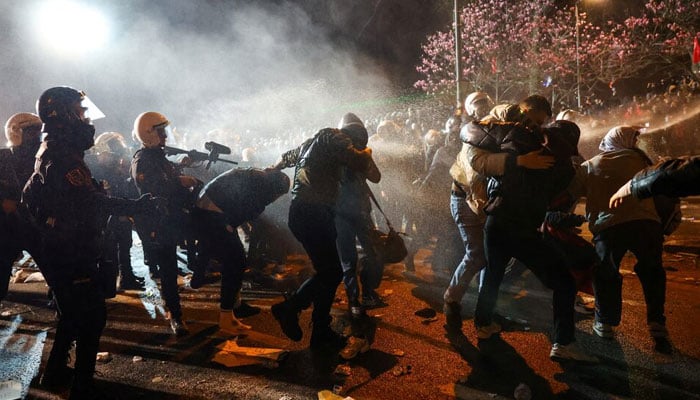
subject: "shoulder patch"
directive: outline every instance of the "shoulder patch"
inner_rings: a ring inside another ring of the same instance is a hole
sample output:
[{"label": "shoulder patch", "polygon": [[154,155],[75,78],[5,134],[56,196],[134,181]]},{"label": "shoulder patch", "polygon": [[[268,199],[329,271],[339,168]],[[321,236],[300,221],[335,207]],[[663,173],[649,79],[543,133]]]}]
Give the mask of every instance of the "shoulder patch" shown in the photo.
[{"label": "shoulder patch", "polygon": [[91,177],[86,171],[81,168],[76,168],[71,170],[66,173],[65,177],[69,183],[73,186],[90,186],[92,182]]}]

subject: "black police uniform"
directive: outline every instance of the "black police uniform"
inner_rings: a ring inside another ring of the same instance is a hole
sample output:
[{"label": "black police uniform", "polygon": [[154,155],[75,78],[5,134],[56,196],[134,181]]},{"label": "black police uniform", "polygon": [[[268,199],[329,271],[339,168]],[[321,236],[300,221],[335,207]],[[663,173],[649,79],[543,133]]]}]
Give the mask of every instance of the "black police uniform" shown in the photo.
[{"label": "black police uniform", "polygon": [[[103,258],[104,262],[113,264],[115,280],[117,271],[120,277],[119,289],[143,289],[143,282],[133,274],[130,251],[133,244],[132,235],[133,222],[128,216],[115,216],[108,216],[104,230],[104,253]],[[99,182],[108,195],[123,198],[138,198],[138,191],[130,179],[128,158],[124,155],[111,152],[107,152],[86,157],[86,162],[92,171],[94,176]]]},{"label": "black police uniform", "polygon": [[141,208],[138,202],[108,197],[100,191],[83,159],[83,151],[70,142],[71,131],[56,133],[49,129],[37,155],[38,160],[33,174],[24,190],[23,200],[41,233],[42,258],[42,270],[47,282],[52,289],[59,314],[59,319],[56,334],[44,375],[44,381],[50,381],[49,377],[65,376],[67,356],[72,341],[76,340],[75,377],[70,398],[80,398],[92,388],[96,357],[100,337],[106,322],[106,308],[97,263],[100,253],[100,225],[105,213],[120,215],[136,213]]},{"label": "black police uniform", "polygon": [[165,212],[155,212],[148,214],[144,214],[136,218],[136,227],[144,243],[144,247],[149,246],[149,262],[158,266],[161,279],[162,295],[171,317],[174,321],[181,322],[182,313],[177,283],[177,256],[176,252],[178,240],[182,234],[182,228],[186,223],[187,211],[192,205],[193,195],[180,184],[178,171],[172,163],[167,160],[163,148],[142,148],[135,153],[131,163],[131,176],[140,194],[149,193],[154,196],[162,198],[167,201]]},{"label": "black police uniform", "polygon": [[[23,250],[28,251],[39,265],[40,256],[38,243],[35,239],[37,234],[27,219],[26,215],[21,207],[14,212],[7,214],[0,211],[0,231],[4,237],[0,242],[0,302],[6,297],[13,263],[20,255]],[[19,203],[23,187],[33,172],[36,152],[38,148],[38,142],[36,146],[26,144],[8,149],[0,149],[0,200],[10,200]]]}]

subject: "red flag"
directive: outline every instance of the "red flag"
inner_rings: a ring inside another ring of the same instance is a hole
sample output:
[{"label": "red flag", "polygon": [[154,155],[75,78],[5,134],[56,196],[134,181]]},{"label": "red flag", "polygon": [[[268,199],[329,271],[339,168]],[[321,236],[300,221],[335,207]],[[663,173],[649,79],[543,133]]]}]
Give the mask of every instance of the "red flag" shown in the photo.
[{"label": "red flag", "polygon": [[700,63],[700,42],[697,36],[694,39],[694,46],[692,62],[695,64]]}]

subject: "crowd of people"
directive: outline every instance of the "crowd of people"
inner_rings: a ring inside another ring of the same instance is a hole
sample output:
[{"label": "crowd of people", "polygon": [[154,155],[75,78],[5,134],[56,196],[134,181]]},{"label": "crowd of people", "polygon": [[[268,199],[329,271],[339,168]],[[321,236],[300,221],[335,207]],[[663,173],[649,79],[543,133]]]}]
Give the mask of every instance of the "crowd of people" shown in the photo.
[{"label": "crowd of people", "polygon": [[[235,336],[252,328],[241,319],[260,311],[240,300],[244,269],[253,261],[271,257],[283,264],[286,254],[265,255],[267,235],[287,227],[266,228],[259,218],[266,209],[275,209],[310,259],[316,273],[270,311],[286,337],[299,342],[304,336],[298,314],[313,305],[310,348],[320,351],[337,351],[346,360],[368,350],[372,341],[363,328],[367,309],[386,305],[377,292],[385,263],[371,239],[381,220],[371,200],[410,238],[404,266],[408,272],[414,270],[414,258],[419,248],[432,247],[431,266],[451,274],[443,296],[447,331],[463,330],[462,300],[475,276],[480,275],[474,325],[479,340],[487,340],[502,331],[493,311],[508,266],[519,262],[552,290],[553,327],[551,359],[598,362],[575,344],[575,295],[592,284],[595,299],[594,334],[611,339],[622,320],[621,258],[629,249],[637,258],[636,271],[644,291],[649,331],[659,352],[670,351],[665,319],[665,273],[661,263],[661,248],[668,223],[650,196],[661,194],[680,196],[697,193],[697,159],[668,162],[653,170],[651,158],[639,147],[640,127],[618,125],[603,135],[598,154],[585,161],[579,150],[581,116],[561,114],[555,119],[548,99],[535,94],[513,104],[497,104],[484,92],[471,93],[440,130],[439,116],[417,108],[364,119],[352,113],[344,114],[336,127],[271,138],[230,138],[220,131],[209,132],[206,139],[229,146],[241,157],[241,166],[203,168],[186,157],[175,160],[165,142],[179,139],[165,115],[148,111],[135,118],[133,134],[140,147],[133,152],[122,134],[108,131],[96,137],[92,121],[104,116],[84,93],[69,87],[53,87],[39,96],[36,113],[13,114],[5,127],[8,148],[0,151],[1,228],[10,240],[3,241],[0,257],[0,302],[6,296],[13,263],[23,250],[32,255],[49,285],[58,313],[57,332],[40,382],[48,388],[60,388],[72,377],[71,399],[96,398],[93,377],[100,336],[108,318],[104,301],[120,290],[143,290],[143,279],[134,274],[131,262],[132,231],[137,232],[143,244],[144,261],[153,277],[159,280],[171,330],[178,337],[190,334],[181,312],[178,284],[177,247],[185,248],[193,274],[188,284],[195,289],[207,283],[206,273],[212,259],[221,266],[220,330]],[[584,262],[561,249],[567,244],[546,239],[542,223],[557,224],[567,229],[587,221],[594,238]],[[354,324],[348,339],[331,329],[331,307],[341,281],[348,297],[348,310]],[[585,197],[586,216],[571,215],[576,202]],[[68,369],[68,354],[73,342],[76,346],[75,369]],[[246,254],[239,228],[254,236]],[[582,280],[581,269],[590,272]]]}]

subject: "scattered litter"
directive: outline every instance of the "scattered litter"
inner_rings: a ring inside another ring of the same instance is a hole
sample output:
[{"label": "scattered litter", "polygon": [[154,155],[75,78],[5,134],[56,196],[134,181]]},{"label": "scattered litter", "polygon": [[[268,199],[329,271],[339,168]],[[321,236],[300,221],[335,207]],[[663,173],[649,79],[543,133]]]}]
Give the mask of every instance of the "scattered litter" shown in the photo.
[{"label": "scattered litter", "polygon": [[424,308],[413,313],[417,316],[427,319],[436,317],[437,313],[434,309],[427,307],[429,308]]},{"label": "scattered litter", "polygon": [[341,385],[334,385],[333,388],[333,393],[337,395],[341,394],[343,391],[343,386]]},{"label": "scattered litter", "polygon": [[392,349],[389,353],[395,356],[403,357],[405,354],[406,353],[402,350],[398,349]]},{"label": "scattered litter", "polygon": [[280,397],[279,400],[293,400],[293,397],[288,395],[284,395]]},{"label": "scattered litter", "polygon": [[[318,392],[318,400],[355,400],[351,397],[343,397],[331,391],[327,390],[323,390],[323,391]],[[342,390],[342,386],[336,385],[334,388],[334,390],[339,387],[341,391]]]},{"label": "scattered litter", "polygon": [[151,382],[154,383],[158,383],[163,381],[163,378],[159,376],[157,376],[153,378]]},{"label": "scattered litter", "polygon": [[437,317],[433,317],[431,318],[426,318],[422,320],[421,321],[422,324],[427,325],[438,320],[438,318]]},{"label": "scattered litter", "polygon": [[284,360],[288,353],[286,350],[274,348],[248,347],[240,347],[235,340],[229,340],[216,347],[221,350],[215,354],[212,360],[227,367],[232,367],[248,365],[261,365],[267,368],[277,368],[280,362]]},{"label": "scattered litter", "polygon": [[46,280],[41,272],[34,272],[30,274],[24,279],[24,283],[40,282],[44,282]]},{"label": "scattered litter", "polygon": [[532,392],[529,386],[523,383],[521,383],[515,388],[514,393],[514,399],[517,400],[531,400],[532,398]]},{"label": "scattered litter", "polygon": [[488,397],[495,398],[498,396],[496,393],[489,393],[488,395],[490,396]]},{"label": "scattered litter", "polygon": [[96,356],[96,360],[97,362],[106,363],[111,362],[113,358],[111,354],[108,352],[98,352]]},{"label": "scattered litter", "polygon": [[18,381],[12,380],[8,380],[0,382],[0,399],[6,399],[11,400],[18,399],[22,398],[22,383]]},{"label": "scattered litter", "polygon": [[692,257],[694,258],[700,256],[697,254],[685,252],[677,252],[675,254],[687,257]]},{"label": "scattered litter", "polygon": [[383,295],[387,296],[393,294],[393,290],[391,289],[386,289],[383,291]]},{"label": "scattered litter", "polygon": [[346,364],[338,364],[334,371],[334,374],[346,376],[350,376],[351,374],[351,369],[350,365]]},{"label": "scattered litter", "polygon": [[2,311],[4,312],[0,313],[0,316],[6,317],[12,315],[12,312],[10,311]]},{"label": "scattered litter", "polygon": [[409,365],[404,366],[398,365],[393,368],[392,367],[391,373],[396,377],[409,374],[412,372],[412,367],[413,366]]},{"label": "scattered litter", "polygon": [[380,313],[381,314],[375,314],[371,316],[373,317],[380,318],[384,315]]},{"label": "scattered litter", "polygon": [[135,363],[142,362],[143,360],[144,359],[140,356],[135,356],[132,358],[132,362]]},{"label": "scattered litter", "polygon": [[674,267],[670,266],[668,266],[664,267],[665,270],[674,272],[678,271],[678,269]]}]

